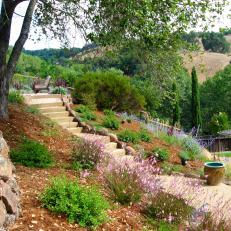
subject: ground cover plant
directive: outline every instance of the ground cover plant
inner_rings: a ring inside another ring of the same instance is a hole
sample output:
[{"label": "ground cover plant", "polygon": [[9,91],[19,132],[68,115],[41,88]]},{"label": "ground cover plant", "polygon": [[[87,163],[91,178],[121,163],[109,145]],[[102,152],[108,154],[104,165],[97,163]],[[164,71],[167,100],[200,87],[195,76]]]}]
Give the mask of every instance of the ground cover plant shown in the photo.
[{"label": "ground cover plant", "polygon": [[91,169],[95,168],[98,163],[102,160],[103,156],[103,144],[99,141],[91,141],[83,139],[76,139],[78,140],[74,140],[74,144],[72,154],[72,167],[76,169]]},{"label": "ground cover plant", "polygon": [[41,193],[40,199],[44,207],[55,213],[60,214],[65,214],[71,223],[76,222],[83,227],[96,227],[106,221],[107,217],[106,213],[106,209],[110,207],[108,203],[99,191],[92,187],[81,186],[75,181],[71,181],[64,177],[57,177],[51,180],[50,185],[46,187],[42,194]]},{"label": "ground cover plant", "polygon": [[24,138],[22,143],[17,147],[16,148],[11,150],[10,155],[11,158],[13,162],[24,165],[28,167],[31,167],[44,168],[52,166],[53,162],[53,159],[50,152],[48,150],[45,145],[42,144],[37,141],[31,140],[27,138]]}]

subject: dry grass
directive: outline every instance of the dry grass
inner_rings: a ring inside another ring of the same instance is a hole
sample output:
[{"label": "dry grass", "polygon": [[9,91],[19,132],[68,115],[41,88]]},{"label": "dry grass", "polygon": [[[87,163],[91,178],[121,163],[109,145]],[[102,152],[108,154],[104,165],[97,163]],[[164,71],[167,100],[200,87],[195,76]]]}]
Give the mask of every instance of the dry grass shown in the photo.
[{"label": "dry grass", "polygon": [[195,66],[198,74],[199,80],[201,83],[205,81],[206,81],[206,79],[211,77],[215,75],[218,71],[222,70],[228,65],[231,60],[231,56],[224,54],[210,52],[206,52],[198,51],[200,52],[187,53],[183,54],[184,65],[189,72],[191,72],[193,66]]}]

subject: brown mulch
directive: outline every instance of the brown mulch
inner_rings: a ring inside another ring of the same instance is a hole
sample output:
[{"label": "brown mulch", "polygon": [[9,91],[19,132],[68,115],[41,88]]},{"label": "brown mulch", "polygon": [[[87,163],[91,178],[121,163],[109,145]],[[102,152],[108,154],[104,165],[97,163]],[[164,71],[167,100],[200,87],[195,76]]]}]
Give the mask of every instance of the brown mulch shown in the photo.
[{"label": "brown mulch", "polygon": [[[101,182],[97,175],[94,172],[93,180],[91,179],[87,182],[79,180],[79,176],[75,171],[64,168],[70,163],[72,144],[70,141],[72,137],[68,132],[57,126],[54,129],[56,130],[58,135],[53,136],[45,135],[43,132],[51,128],[45,123],[47,119],[41,115],[34,115],[25,111],[26,106],[11,105],[9,110],[10,112],[10,117],[9,121],[0,120],[0,129],[10,148],[14,148],[21,142],[23,137],[26,136],[31,139],[38,140],[46,145],[52,152],[57,163],[55,167],[44,169],[28,168],[20,165],[16,165],[16,171],[17,179],[21,192],[21,197],[22,215],[9,230],[14,231],[46,231],[79,230],[88,230],[80,227],[78,224],[70,224],[64,215],[56,215],[41,207],[41,204],[39,200],[39,195],[47,185],[51,177],[62,175],[67,175],[69,179],[78,180],[83,184],[100,184]],[[142,230],[144,220],[139,210],[139,206],[121,206],[114,204],[108,212],[109,220],[104,224],[97,228],[97,230]]]}]

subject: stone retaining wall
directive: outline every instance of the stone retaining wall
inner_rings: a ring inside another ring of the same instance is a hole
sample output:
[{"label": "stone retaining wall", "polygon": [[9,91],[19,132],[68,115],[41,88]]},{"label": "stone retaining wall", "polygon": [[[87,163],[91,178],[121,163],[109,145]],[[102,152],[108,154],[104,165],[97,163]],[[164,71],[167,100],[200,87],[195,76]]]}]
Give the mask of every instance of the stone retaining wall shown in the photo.
[{"label": "stone retaining wall", "polygon": [[19,198],[20,196],[20,192],[16,179],[15,172],[15,168],[10,159],[9,158],[9,148],[7,144],[2,135],[2,133],[0,130],[0,230],[5,230],[6,227],[14,223],[15,221],[19,216],[21,212],[20,202]]}]

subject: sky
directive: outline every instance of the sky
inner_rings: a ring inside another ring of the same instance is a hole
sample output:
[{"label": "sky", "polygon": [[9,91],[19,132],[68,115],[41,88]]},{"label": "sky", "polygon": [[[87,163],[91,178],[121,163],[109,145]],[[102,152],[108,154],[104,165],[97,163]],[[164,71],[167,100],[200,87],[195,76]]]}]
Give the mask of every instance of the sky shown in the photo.
[{"label": "sky", "polygon": [[[34,50],[46,48],[60,48],[61,44],[58,40],[53,40],[47,39],[44,35],[41,41],[37,41],[35,36],[31,36],[33,35],[33,31],[32,29],[30,36],[25,45],[24,48],[30,50]],[[23,20],[23,17],[21,17],[15,14],[13,19],[12,26],[12,30],[10,44],[13,45],[17,39],[19,35],[21,28]],[[218,31],[220,27],[231,27],[231,21],[229,18],[228,20],[228,15],[230,12],[230,8],[228,9],[226,8],[222,17],[218,22],[217,20],[215,27],[210,30],[217,31]],[[75,37],[70,39],[71,40],[70,45],[72,47],[83,47],[86,43],[83,37],[79,34],[73,33],[76,34]],[[21,2],[23,3],[19,4],[15,11],[17,14],[24,15],[28,4],[28,2]]]}]

